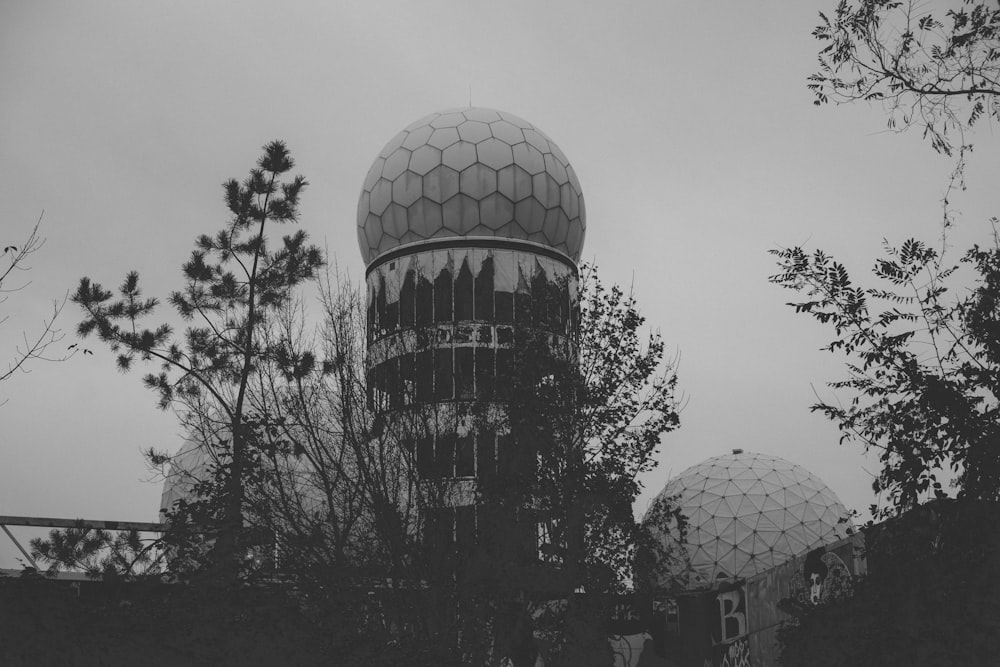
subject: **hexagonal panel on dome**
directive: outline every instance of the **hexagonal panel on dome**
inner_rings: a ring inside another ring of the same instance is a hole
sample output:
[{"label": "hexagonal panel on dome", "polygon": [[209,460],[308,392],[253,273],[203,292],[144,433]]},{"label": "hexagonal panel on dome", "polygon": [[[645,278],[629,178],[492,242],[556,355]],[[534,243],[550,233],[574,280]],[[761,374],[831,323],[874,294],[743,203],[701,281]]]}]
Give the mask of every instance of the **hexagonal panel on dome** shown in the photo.
[{"label": "hexagonal panel on dome", "polygon": [[475,163],[461,172],[460,177],[460,191],[476,200],[480,200],[497,191],[497,175],[495,170],[482,163]]},{"label": "hexagonal panel on dome", "polygon": [[380,152],[365,177],[357,212],[359,245],[367,263],[396,246],[416,240],[468,234],[523,239],[532,238],[568,255],[574,261],[579,258],[585,233],[585,210],[578,180],[561,151],[549,137],[518,116],[490,109],[471,108],[450,110],[426,116],[393,137]]},{"label": "hexagonal panel on dome", "polygon": [[437,203],[442,203],[459,192],[459,172],[444,165],[439,165],[427,173],[423,179],[424,197]]},{"label": "hexagonal panel on dome", "polygon": [[468,120],[457,127],[460,139],[475,144],[492,137],[492,133],[488,124],[482,122]]},{"label": "hexagonal panel on dome", "polygon": [[[802,468],[776,457],[734,450],[732,454],[714,457],[686,470],[669,482],[653,502],[643,522],[658,538],[656,557],[665,563],[671,579],[661,585],[687,587],[705,586],[720,577],[739,578],[751,576],[822,545],[842,539],[854,531],[848,513],[836,496],[821,480]],[[673,496],[689,523],[686,538],[681,542],[675,525],[664,512]]]},{"label": "hexagonal panel on dome", "polygon": [[480,162],[494,169],[500,169],[513,163],[513,155],[510,145],[498,139],[491,137],[477,144],[477,155]]},{"label": "hexagonal panel on dome", "polygon": [[524,141],[523,133],[520,128],[505,120],[500,120],[490,124],[490,128],[493,136],[503,142],[511,146],[515,145]]}]

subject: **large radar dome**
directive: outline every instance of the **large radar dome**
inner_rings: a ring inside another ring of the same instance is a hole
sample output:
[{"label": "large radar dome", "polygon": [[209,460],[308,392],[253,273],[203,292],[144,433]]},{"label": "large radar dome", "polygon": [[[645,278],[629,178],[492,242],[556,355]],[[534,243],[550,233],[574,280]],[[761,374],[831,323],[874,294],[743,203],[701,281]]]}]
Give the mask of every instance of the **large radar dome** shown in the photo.
[{"label": "large radar dome", "polygon": [[683,544],[684,558],[673,558],[666,569],[673,585],[692,586],[706,585],[719,578],[741,578],[754,575],[820,546],[839,540],[854,532],[848,513],[835,494],[818,478],[799,466],[773,456],[734,450],[732,454],[713,457],[686,470],[670,481],[653,502],[643,522],[660,542],[663,554],[674,553],[678,535],[675,523],[666,519],[668,512],[661,511],[674,501],[688,521],[687,534]]},{"label": "large radar dome", "polygon": [[465,108],[434,113],[414,122],[394,137],[377,156],[366,177],[358,205],[358,237],[362,254],[367,264],[396,246],[445,237],[497,237],[530,241],[556,249],[576,261],[581,253],[586,227],[584,202],[578,177],[559,147],[545,134],[516,115],[485,108]]}]

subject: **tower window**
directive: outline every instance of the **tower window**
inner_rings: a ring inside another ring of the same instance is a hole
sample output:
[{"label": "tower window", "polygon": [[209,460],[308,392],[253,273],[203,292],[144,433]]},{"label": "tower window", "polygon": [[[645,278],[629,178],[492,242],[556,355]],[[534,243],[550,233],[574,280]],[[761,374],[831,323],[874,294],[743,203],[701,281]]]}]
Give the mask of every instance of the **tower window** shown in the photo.
[{"label": "tower window", "polygon": [[417,442],[416,460],[418,473],[421,478],[426,478],[432,476],[434,469],[434,460],[433,441],[430,435],[419,438]]},{"label": "tower window", "polygon": [[399,307],[400,328],[408,328],[414,325],[415,285],[415,274],[412,269],[406,272],[400,294]]},{"label": "tower window", "polygon": [[384,327],[383,327],[385,331],[390,332],[394,331],[398,328],[399,302],[391,302],[386,304]]},{"label": "tower window", "polygon": [[431,350],[422,350],[416,354],[416,399],[419,401],[430,401],[433,397],[433,381],[434,371]]},{"label": "tower window", "polygon": [[417,280],[415,300],[416,301],[415,316],[415,322],[417,326],[425,326],[430,324],[433,319],[433,286],[429,280],[421,275]]},{"label": "tower window", "polygon": [[473,276],[468,264],[468,259],[464,259],[455,282],[455,321],[472,320],[474,316],[473,308],[474,298]]},{"label": "tower window", "polygon": [[490,430],[482,430],[477,435],[477,460],[476,471],[479,479],[485,481],[493,479],[496,474],[496,435],[494,431]]},{"label": "tower window", "polygon": [[453,376],[452,349],[449,347],[443,347],[434,349],[435,383],[435,398],[439,400],[450,400],[453,396]]},{"label": "tower window", "polygon": [[501,398],[510,398],[514,377],[514,359],[513,350],[509,349],[498,349],[496,353],[496,384],[495,388],[497,396]]},{"label": "tower window", "polygon": [[472,435],[458,437],[456,444],[455,477],[471,477],[475,475],[474,446]]},{"label": "tower window", "polygon": [[399,372],[401,395],[401,400],[404,405],[412,404],[416,398],[416,372],[414,354],[404,354],[399,357]]},{"label": "tower window", "polygon": [[455,357],[455,394],[457,399],[469,399],[474,398],[474,377],[473,348],[467,347],[460,347],[454,349]]},{"label": "tower window", "polygon": [[453,476],[454,472],[456,441],[457,436],[453,433],[438,434],[435,450],[435,476],[444,478]]},{"label": "tower window", "polygon": [[452,276],[450,270],[444,268],[435,279],[434,286],[434,318],[436,322],[451,322],[453,318],[452,295]]},{"label": "tower window", "polygon": [[483,347],[477,347],[475,350],[475,366],[476,388],[477,397],[481,399],[488,400],[493,397],[495,376],[494,366],[495,354],[493,348]]},{"label": "tower window", "polygon": [[479,320],[492,321],[494,317],[494,306],[493,302],[494,282],[494,271],[492,258],[487,257],[483,262],[479,273],[475,280],[475,305],[475,319]]}]

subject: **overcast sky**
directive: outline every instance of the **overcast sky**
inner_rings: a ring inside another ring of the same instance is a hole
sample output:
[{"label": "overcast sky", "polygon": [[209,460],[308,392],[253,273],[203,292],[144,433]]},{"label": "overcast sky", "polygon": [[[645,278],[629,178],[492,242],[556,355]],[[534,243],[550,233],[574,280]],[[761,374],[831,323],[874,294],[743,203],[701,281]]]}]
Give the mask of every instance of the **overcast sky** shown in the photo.
[{"label": "overcast sky", "polygon": [[[896,244],[911,236],[938,239],[941,198],[951,166],[915,134],[888,134],[880,107],[814,107],[804,82],[817,56],[811,29],[835,0],[787,2],[415,2],[4,2],[0,13],[0,246],[21,241],[42,211],[46,246],[32,258],[31,284],[1,306],[0,359],[5,365],[23,331],[31,332],[83,275],[113,287],[131,268],[141,271],[148,295],[164,297],[180,285],[180,270],[198,234],[214,232],[227,221],[220,183],[245,176],[266,141],[283,138],[310,184],[302,200],[302,226],[360,281],[364,268],[356,241],[355,210],[363,179],[379,149],[405,125],[435,110],[472,104],[513,112],[538,126],[560,144],[581,179],[589,219],[583,257],[596,260],[604,281],[633,286],[644,314],[681,357],[680,384],[688,400],[679,431],[665,438],[637,511],[674,475],[697,462],[737,447],[783,457],[819,475],[849,507],[866,511],[878,462],[855,445],[839,446],[836,426],[807,411],[826,381],[842,376],[842,361],[818,350],[829,332],[783,305],[793,296],[766,282],[775,269],[769,248],[801,244],[829,249],[863,277],[884,238]],[[160,484],[146,470],[141,448],[177,449],[182,439],[175,421],[141,385],[141,373],[118,374],[111,354],[92,339],[93,354],[58,364],[38,364],[0,389],[0,514],[151,521],[159,510]],[[987,218],[999,211],[997,142],[984,124],[969,169],[969,190],[954,200],[963,213],[954,245],[988,236]],[[79,313],[69,304],[59,322],[71,344]],[[16,567],[15,551],[4,537],[0,539],[0,567]]]}]

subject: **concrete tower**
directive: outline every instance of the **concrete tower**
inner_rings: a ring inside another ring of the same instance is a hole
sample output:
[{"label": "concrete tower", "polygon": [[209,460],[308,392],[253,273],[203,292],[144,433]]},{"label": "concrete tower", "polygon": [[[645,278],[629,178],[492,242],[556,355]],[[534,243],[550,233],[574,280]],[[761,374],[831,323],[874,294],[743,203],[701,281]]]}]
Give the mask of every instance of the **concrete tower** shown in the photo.
[{"label": "concrete tower", "polygon": [[481,107],[434,113],[407,126],[382,149],[366,176],[358,207],[358,239],[367,268],[368,318],[368,382],[373,406],[385,424],[407,424],[399,432],[401,445],[413,452],[420,479],[441,481],[450,489],[447,507],[428,519],[428,528],[445,542],[470,544],[476,535],[475,487],[517,458],[517,444],[502,429],[471,418],[472,406],[488,405],[502,412],[509,396],[516,332],[526,331],[546,337],[554,354],[575,355],[577,265],[585,234],[584,200],[576,173],[555,143],[531,124],[511,114]]}]

